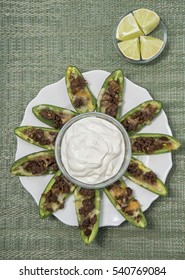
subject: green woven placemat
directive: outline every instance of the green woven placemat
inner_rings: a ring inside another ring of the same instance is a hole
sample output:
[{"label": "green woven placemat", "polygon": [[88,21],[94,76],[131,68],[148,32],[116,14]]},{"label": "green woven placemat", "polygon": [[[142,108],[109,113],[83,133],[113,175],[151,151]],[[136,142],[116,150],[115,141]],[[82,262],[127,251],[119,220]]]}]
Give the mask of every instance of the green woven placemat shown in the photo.
[{"label": "green woven placemat", "polygon": [[[52,216],[45,220],[40,220],[36,204],[32,198],[21,185],[19,179],[10,175],[9,168],[14,161],[16,149],[16,139],[13,133],[13,129],[20,124],[27,104],[35,97],[41,88],[62,78],[65,70],[69,64],[76,65],[82,71],[97,69],[112,71],[117,68],[123,69],[126,77],[149,91],[153,98],[161,100],[174,135],[184,144],[185,105],[184,100],[185,74],[184,76],[185,30],[184,21],[185,7],[184,0],[174,1],[170,0],[152,1],[131,1],[119,0],[115,1],[107,0],[84,0],[78,1],[52,0],[48,1],[28,0],[1,0],[0,4],[1,26],[1,38],[0,42],[1,64],[0,74],[1,106],[0,114],[1,126],[1,135],[0,150],[1,154],[0,217],[0,259],[185,259],[185,185],[184,160],[185,156],[183,147],[173,154],[173,167],[167,179],[166,184],[169,190],[169,197],[157,199],[145,213],[148,221],[148,227],[144,230],[138,229],[125,222],[120,227],[101,227],[98,236],[92,245],[86,246],[81,242],[78,229],[63,224]],[[138,7],[146,7],[154,10],[161,15],[168,29],[168,45],[158,59],[146,65],[136,65],[126,62],[116,53],[112,41],[112,32],[115,22],[122,14]]]}]

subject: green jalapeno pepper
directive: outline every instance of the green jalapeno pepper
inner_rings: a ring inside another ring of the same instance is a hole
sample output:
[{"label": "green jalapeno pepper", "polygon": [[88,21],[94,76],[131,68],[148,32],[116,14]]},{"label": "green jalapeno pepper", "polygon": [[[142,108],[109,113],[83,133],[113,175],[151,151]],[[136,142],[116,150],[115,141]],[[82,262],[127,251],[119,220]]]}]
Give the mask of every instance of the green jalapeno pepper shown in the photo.
[{"label": "green jalapeno pepper", "polygon": [[166,196],[167,194],[167,188],[152,170],[144,165],[141,161],[132,157],[129,165],[126,172],[125,172],[124,176],[132,181],[138,185],[148,190],[161,196]]},{"label": "green jalapeno pepper", "polygon": [[58,129],[62,128],[63,125],[72,118],[77,115],[77,113],[68,109],[52,105],[46,104],[41,104],[32,108],[33,113],[39,120],[48,125],[54,128]]},{"label": "green jalapeno pepper", "polygon": [[124,80],[124,76],[122,71],[118,69],[113,72],[106,78],[100,91],[97,100],[97,111],[100,112],[107,114],[117,119],[120,117],[120,110],[122,103],[123,92]]},{"label": "green jalapeno pepper", "polygon": [[14,132],[17,136],[26,141],[30,143],[41,147],[45,149],[54,149],[55,140],[58,134],[59,130],[49,128],[32,126],[23,126],[15,128]]},{"label": "green jalapeno pepper", "polygon": [[162,103],[159,101],[154,100],[151,100],[144,102],[135,107],[120,118],[119,120],[124,127],[128,133],[130,135],[131,135],[141,130],[145,125],[149,125],[156,116],[158,115],[162,108]]},{"label": "green jalapeno pepper", "polygon": [[164,134],[140,133],[141,134],[137,134],[130,137],[132,150],[132,154],[135,155],[158,154],[170,152],[179,148],[181,144],[178,140],[171,136]]},{"label": "green jalapeno pepper", "polygon": [[56,164],[54,152],[53,150],[45,150],[47,151],[42,151],[30,154],[23,157],[14,162],[14,163],[11,168],[10,172],[14,175],[19,176],[37,176],[51,174],[55,173],[58,169],[57,162]]},{"label": "green jalapeno pepper", "polygon": [[100,190],[82,189],[84,188],[76,188],[74,192],[75,202],[75,206],[77,217],[78,222],[82,239],[85,244],[90,244],[95,238],[98,232],[99,227],[100,213]]},{"label": "green jalapeno pepper", "polygon": [[136,226],[142,228],[146,228],[147,224],[145,217],[141,209],[139,202],[134,198],[132,194],[132,190],[128,187],[126,185],[124,181],[123,180],[119,180],[110,186],[103,189],[103,190],[111,202],[114,206],[125,219],[132,224]]},{"label": "green jalapeno pepper", "polygon": [[79,114],[80,113],[91,112],[95,110],[96,106],[96,100],[89,88],[88,85],[80,71],[74,66],[69,66],[66,71],[65,75],[66,85],[69,97],[71,102],[73,106]]},{"label": "green jalapeno pepper", "polygon": [[63,209],[64,207],[65,200],[72,194],[75,189],[75,185],[70,182],[63,176],[61,171],[60,170],[55,173],[55,174],[49,182],[41,196],[41,198],[39,204],[39,213],[41,218],[45,218],[47,217],[54,212],[60,209]]}]

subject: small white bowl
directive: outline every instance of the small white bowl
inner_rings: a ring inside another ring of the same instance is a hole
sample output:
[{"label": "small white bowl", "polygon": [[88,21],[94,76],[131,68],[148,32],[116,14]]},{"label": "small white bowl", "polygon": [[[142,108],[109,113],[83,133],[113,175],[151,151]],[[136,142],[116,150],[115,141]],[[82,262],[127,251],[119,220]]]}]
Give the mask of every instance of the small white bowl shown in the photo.
[{"label": "small white bowl", "polygon": [[[91,189],[98,189],[106,187],[112,184],[121,178],[125,172],[130,162],[131,156],[131,146],[129,137],[126,131],[120,122],[110,116],[106,115],[106,114],[94,112],[89,112],[91,113],[87,113],[81,114],[73,118],[66,123],[59,132],[55,142],[55,157],[59,168],[67,179],[76,185],[84,188]],[[105,120],[109,122],[118,128],[122,135],[125,143],[125,154],[124,159],[120,168],[117,174],[106,180],[102,182],[95,184],[87,184],[76,179],[69,174],[66,169],[62,161],[61,154],[61,149],[63,136],[71,125],[80,120],[89,117],[94,117],[99,118]]]}]

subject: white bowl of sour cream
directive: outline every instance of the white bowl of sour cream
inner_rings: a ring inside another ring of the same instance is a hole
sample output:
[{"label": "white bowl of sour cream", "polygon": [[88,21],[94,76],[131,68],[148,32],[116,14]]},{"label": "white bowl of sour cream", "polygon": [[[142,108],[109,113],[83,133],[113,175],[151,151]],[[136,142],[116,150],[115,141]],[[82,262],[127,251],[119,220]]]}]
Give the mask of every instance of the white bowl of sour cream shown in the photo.
[{"label": "white bowl of sour cream", "polygon": [[81,114],[71,119],[63,126],[58,135],[55,144],[55,155],[57,163],[64,176],[76,185],[85,188],[95,189],[102,188],[110,185],[122,177],[128,166],[131,156],[131,149],[129,137],[123,126],[115,119],[105,114],[94,112]]}]

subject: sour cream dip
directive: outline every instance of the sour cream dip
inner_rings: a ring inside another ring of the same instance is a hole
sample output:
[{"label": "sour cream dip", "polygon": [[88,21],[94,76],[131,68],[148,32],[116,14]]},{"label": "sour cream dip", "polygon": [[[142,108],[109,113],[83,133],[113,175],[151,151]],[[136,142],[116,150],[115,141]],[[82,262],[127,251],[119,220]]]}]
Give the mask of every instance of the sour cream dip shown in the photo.
[{"label": "sour cream dip", "polygon": [[103,182],[117,174],[124,160],[125,154],[125,144],[123,136],[119,129],[115,125],[108,121],[101,118],[92,116],[83,118],[75,122],[68,128],[63,136],[61,144],[61,159],[64,166],[69,175],[75,179],[87,184],[95,184]]}]

